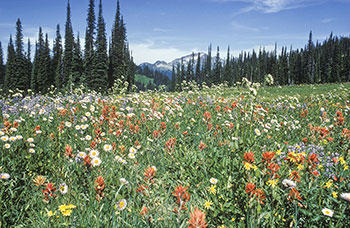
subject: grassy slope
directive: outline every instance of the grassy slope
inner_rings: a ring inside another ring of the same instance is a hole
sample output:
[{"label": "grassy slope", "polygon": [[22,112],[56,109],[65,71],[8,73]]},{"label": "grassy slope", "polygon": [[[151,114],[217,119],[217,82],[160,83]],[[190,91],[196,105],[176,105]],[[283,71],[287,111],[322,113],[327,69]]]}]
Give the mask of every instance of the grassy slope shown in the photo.
[{"label": "grassy slope", "polygon": [[153,83],[154,79],[149,78],[144,75],[136,74],[135,76],[135,80],[144,84],[145,86],[151,81],[152,84],[155,84]]}]

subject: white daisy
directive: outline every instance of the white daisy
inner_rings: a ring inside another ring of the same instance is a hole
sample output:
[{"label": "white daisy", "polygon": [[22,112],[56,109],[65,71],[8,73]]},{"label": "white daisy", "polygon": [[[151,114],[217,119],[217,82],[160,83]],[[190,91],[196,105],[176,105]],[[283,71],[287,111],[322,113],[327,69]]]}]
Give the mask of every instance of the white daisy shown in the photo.
[{"label": "white daisy", "polygon": [[116,206],[119,211],[121,211],[125,209],[127,205],[127,201],[124,199],[123,199],[119,201],[118,202]]},{"label": "white daisy", "polygon": [[340,196],[341,198],[345,200],[350,202],[350,193],[342,193]]},{"label": "white daisy", "polygon": [[2,136],[1,139],[3,142],[7,142],[9,138],[8,136]]},{"label": "white daisy", "polygon": [[80,130],[81,128],[81,126],[80,125],[76,125],[75,128],[76,130]]},{"label": "white daisy", "polygon": [[98,157],[94,157],[96,158],[93,158],[91,162],[94,167],[99,166],[101,163],[102,162],[100,158]]},{"label": "white daisy", "polygon": [[130,159],[134,159],[135,158],[135,154],[133,153],[129,153],[128,156]]},{"label": "white daisy", "polygon": [[68,192],[68,188],[67,184],[63,183],[64,184],[60,184],[59,189],[59,190],[63,196],[65,194]]},{"label": "white daisy", "polygon": [[68,122],[65,122],[65,126],[69,128],[72,126],[72,123]]},{"label": "white daisy", "polygon": [[96,150],[91,150],[89,154],[90,157],[93,158],[94,158],[99,156],[99,152]]},{"label": "white daisy", "polygon": [[77,155],[77,157],[81,158],[85,158],[86,154],[85,152],[79,152]]},{"label": "white daisy", "polygon": [[133,147],[132,146],[129,150],[130,153],[136,153],[138,151]]},{"label": "white daisy", "polygon": [[284,179],[282,182],[282,184],[286,187],[292,188],[296,187],[296,183],[293,181],[288,179]]},{"label": "white daisy", "polygon": [[260,130],[258,129],[256,129],[254,130],[256,135],[260,136],[261,134]]},{"label": "white daisy", "polygon": [[112,150],[112,146],[108,144],[104,145],[104,151],[106,151],[107,152]]},{"label": "white daisy", "polygon": [[24,138],[22,137],[24,136],[18,135],[16,136],[17,140],[20,140]]},{"label": "white daisy", "polygon": [[35,153],[35,150],[32,148],[30,148],[29,151],[29,153],[33,153],[31,154]]},{"label": "white daisy", "polygon": [[211,178],[210,181],[211,184],[216,185],[218,181],[216,178]]},{"label": "white daisy", "polygon": [[7,143],[7,144],[4,145],[4,148],[8,149],[12,146],[11,145]]},{"label": "white daisy", "polygon": [[333,211],[327,208],[323,208],[325,209],[322,209],[322,213],[327,216],[332,217],[334,213]]},{"label": "white daisy", "polygon": [[10,175],[7,173],[1,173],[0,175],[0,179],[5,179],[5,180],[10,178]]},{"label": "white daisy", "polygon": [[29,138],[28,137],[27,142],[31,143],[35,141],[34,140],[33,138]]},{"label": "white daisy", "polygon": [[2,131],[0,131],[0,136],[4,136],[5,133]]},{"label": "white daisy", "polygon": [[43,132],[41,130],[37,130],[36,132],[37,134],[41,134]]},{"label": "white daisy", "polygon": [[85,140],[89,141],[93,138],[89,135],[86,135],[85,138]]},{"label": "white daisy", "polygon": [[10,142],[14,142],[17,138],[15,136],[11,136],[9,139]]}]

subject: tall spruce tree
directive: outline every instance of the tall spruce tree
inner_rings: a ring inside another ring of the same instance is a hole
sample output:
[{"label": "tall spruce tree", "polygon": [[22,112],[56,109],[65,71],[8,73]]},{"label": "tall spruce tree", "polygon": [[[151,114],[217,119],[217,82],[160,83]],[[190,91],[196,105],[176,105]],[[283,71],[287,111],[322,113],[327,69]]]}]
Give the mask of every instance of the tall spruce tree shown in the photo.
[{"label": "tall spruce tree", "polygon": [[53,58],[51,64],[51,79],[52,81],[50,83],[56,86],[57,90],[61,88],[62,79],[62,75],[61,71],[58,71],[57,68],[62,65],[62,55],[63,51],[62,46],[62,38],[60,32],[60,26],[58,23],[56,30],[56,37],[54,41],[53,50]]},{"label": "tall spruce tree", "polygon": [[2,89],[4,85],[5,73],[5,67],[3,57],[3,51],[1,41],[0,42],[0,86]]},{"label": "tall spruce tree", "polygon": [[14,88],[18,88],[18,89],[26,91],[28,88],[29,81],[28,80],[26,69],[27,68],[25,56],[24,51],[23,38],[22,27],[20,19],[18,19],[16,25],[16,39],[15,46],[16,50],[15,65],[16,70],[14,73],[14,82],[16,83]]},{"label": "tall spruce tree", "polygon": [[67,7],[67,16],[65,28],[65,44],[63,62],[63,70],[62,87],[68,86],[67,85],[68,80],[71,75],[73,56],[74,42],[74,38],[72,25],[71,20],[71,11],[70,4],[69,0],[68,0]]},{"label": "tall spruce tree", "polygon": [[92,89],[100,91],[104,91],[107,89],[108,69],[107,43],[106,35],[105,24],[103,16],[102,1],[100,0],[99,5],[98,23],[97,32],[96,49],[96,53],[94,61],[94,69],[93,73],[94,77],[87,81],[88,87]]},{"label": "tall spruce tree", "polygon": [[28,39],[27,47],[26,58],[25,56],[26,66],[26,75],[28,83],[27,88],[28,89],[30,88],[30,84],[32,68],[31,55],[31,46],[30,39]]},{"label": "tall spruce tree", "polygon": [[213,84],[218,85],[220,82],[221,84],[221,70],[222,66],[220,56],[219,45],[217,48],[217,54],[216,56],[214,68],[212,82]]},{"label": "tall spruce tree", "polygon": [[208,48],[208,53],[207,58],[205,63],[204,72],[203,78],[205,83],[209,86],[211,85],[212,66],[212,61],[211,52],[212,46],[210,43],[210,46]]},{"label": "tall spruce tree", "polygon": [[11,89],[11,90],[15,88],[16,88],[15,71],[16,73],[16,54],[12,38],[12,35],[10,35],[10,38],[7,51],[7,62],[5,74],[4,85],[4,89],[7,91]]},{"label": "tall spruce tree", "polygon": [[232,68],[230,58],[230,47],[228,47],[226,61],[224,70],[223,81],[228,83],[229,86],[233,85],[232,84]]},{"label": "tall spruce tree", "polygon": [[95,7],[94,0],[90,0],[89,3],[87,20],[87,24],[85,40],[85,46],[84,65],[84,69],[86,82],[89,88],[94,89],[96,88],[93,84],[95,79],[93,78],[97,75],[94,75],[95,65],[96,61],[94,60],[95,56],[94,43],[95,45],[95,36],[96,22],[94,9]]},{"label": "tall spruce tree", "polygon": [[201,59],[200,52],[198,52],[197,62],[196,67],[195,77],[195,81],[201,86],[202,82],[201,75]]},{"label": "tall spruce tree", "polygon": [[[37,41],[35,44],[35,52],[34,56],[33,65],[31,73],[30,87],[33,92],[38,92],[38,86],[37,79],[38,75],[40,58],[40,53],[39,44]],[[40,38],[43,39],[42,36],[41,26],[39,29],[39,41],[40,43]]]},{"label": "tall spruce tree", "polygon": [[45,41],[44,41],[42,36],[43,36],[41,28],[40,27],[39,38],[39,59],[38,63],[37,84],[37,90],[43,93],[47,92],[50,73],[50,65],[51,61],[50,56],[50,51],[49,47],[48,34],[45,35]]},{"label": "tall spruce tree", "polygon": [[171,80],[169,84],[169,89],[167,89],[171,92],[174,92],[176,87],[176,78],[175,67],[173,64],[172,69],[172,75]]},{"label": "tall spruce tree", "polygon": [[69,89],[71,89],[74,87],[76,87],[83,83],[84,79],[83,78],[83,73],[84,71],[83,66],[83,62],[80,43],[79,32],[77,36],[76,42],[74,42],[73,56],[71,72],[69,79]]},{"label": "tall spruce tree", "polygon": [[306,82],[309,83],[314,83],[315,73],[315,68],[314,51],[314,44],[312,40],[312,31],[310,31],[309,36],[309,38],[307,48],[307,60],[306,58],[307,64],[307,70],[306,77],[307,75]]}]

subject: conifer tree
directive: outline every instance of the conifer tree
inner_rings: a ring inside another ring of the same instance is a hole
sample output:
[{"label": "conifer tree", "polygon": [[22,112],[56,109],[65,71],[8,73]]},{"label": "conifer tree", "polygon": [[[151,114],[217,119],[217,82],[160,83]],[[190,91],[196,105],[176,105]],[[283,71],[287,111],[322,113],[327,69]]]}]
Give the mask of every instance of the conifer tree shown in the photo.
[{"label": "conifer tree", "polygon": [[96,51],[96,55],[94,61],[94,71],[93,73],[94,77],[86,81],[89,86],[89,88],[96,90],[103,91],[107,89],[108,68],[107,43],[106,37],[105,24],[104,19],[102,13],[102,1],[100,0],[99,4],[98,25],[97,30]]},{"label": "conifer tree", "polygon": [[28,39],[27,47],[26,58],[25,57],[26,65],[26,75],[28,83],[27,88],[28,89],[30,88],[30,84],[32,68],[31,55],[31,46],[30,39]]},{"label": "conifer tree", "polygon": [[[35,44],[35,52],[34,56],[33,65],[31,73],[30,87],[33,92],[38,92],[38,87],[37,80],[39,68],[40,56],[40,54],[39,45],[37,41]],[[42,37],[41,26],[39,29],[39,39],[40,41],[40,37],[42,41]]]},{"label": "conifer tree", "polygon": [[176,91],[182,91],[182,84],[181,84],[182,82],[181,73],[182,75],[181,70],[182,67],[180,63],[177,64],[176,73]]},{"label": "conifer tree", "polygon": [[3,88],[5,76],[5,69],[3,57],[3,51],[1,41],[0,42],[0,87]]},{"label": "conifer tree", "polygon": [[221,84],[221,68],[222,68],[220,56],[219,47],[218,45],[217,49],[217,53],[215,61],[213,76],[212,81],[213,84],[218,85],[220,82]]},{"label": "conifer tree", "polygon": [[71,73],[69,79],[69,89],[73,89],[71,88],[76,87],[79,85],[83,83],[83,70],[84,72],[83,66],[83,62],[80,43],[79,32],[77,36],[76,42],[74,42],[73,56],[72,63]]},{"label": "conifer tree", "polygon": [[232,73],[232,70],[230,58],[230,47],[228,47],[226,62],[224,70],[223,81],[227,82],[230,87],[232,84],[232,75],[231,77]]},{"label": "conifer tree", "polygon": [[175,67],[173,64],[172,69],[172,75],[171,80],[169,86],[169,90],[170,92],[174,92],[176,87],[176,78]]},{"label": "conifer tree", "polygon": [[43,93],[47,92],[50,73],[50,65],[51,61],[50,56],[50,52],[48,38],[48,34],[46,34],[45,38],[45,42],[43,39],[42,31],[40,27],[39,38],[39,59],[38,63],[37,84],[37,90]]},{"label": "conifer tree", "polygon": [[29,81],[28,80],[26,69],[27,66],[26,63],[24,51],[23,38],[22,27],[20,19],[18,19],[16,25],[16,39],[15,46],[16,50],[15,65],[16,70],[14,73],[13,80],[15,84],[15,88],[26,91],[28,88]]},{"label": "conifer tree", "polygon": [[211,51],[212,47],[210,43],[210,46],[208,48],[208,53],[204,69],[204,73],[203,78],[204,78],[204,82],[209,86],[211,85],[212,64]]},{"label": "conifer tree", "polygon": [[10,38],[7,51],[7,62],[5,74],[4,84],[4,88],[5,90],[14,89],[16,86],[15,75],[14,77],[16,70],[16,54],[12,38],[12,35],[10,35]]},{"label": "conifer tree", "polygon": [[53,47],[53,58],[51,64],[51,80],[53,80],[49,83],[55,85],[57,89],[60,89],[61,87],[62,77],[62,73],[59,71],[57,71],[57,67],[58,69],[59,65],[62,65],[62,52],[63,54],[62,45],[62,38],[60,32],[60,26],[58,23],[56,30],[56,36]]},{"label": "conifer tree", "polygon": [[201,61],[200,52],[198,52],[197,62],[196,67],[195,77],[195,81],[201,86],[202,82],[201,75]]},{"label": "conifer tree", "polygon": [[307,60],[306,58],[307,64],[307,75],[306,82],[312,84],[314,81],[315,73],[315,69],[314,52],[314,44],[312,40],[312,31],[310,31],[309,36],[308,44],[307,49]]},{"label": "conifer tree", "polygon": [[70,4],[69,0],[68,0],[67,9],[67,16],[65,28],[65,44],[63,62],[63,70],[62,87],[68,86],[67,85],[68,80],[71,75],[73,56],[74,42],[74,38],[72,25],[71,20],[71,11]]},{"label": "conifer tree", "polygon": [[85,77],[88,87],[91,88],[95,89],[93,85],[93,81],[95,76],[93,73],[94,69],[95,71],[95,66],[96,61],[94,60],[95,56],[94,43],[95,45],[95,33],[96,25],[94,9],[95,7],[94,0],[90,0],[89,3],[88,13],[87,20],[87,26],[85,40],[85,46],[84,65]]}]

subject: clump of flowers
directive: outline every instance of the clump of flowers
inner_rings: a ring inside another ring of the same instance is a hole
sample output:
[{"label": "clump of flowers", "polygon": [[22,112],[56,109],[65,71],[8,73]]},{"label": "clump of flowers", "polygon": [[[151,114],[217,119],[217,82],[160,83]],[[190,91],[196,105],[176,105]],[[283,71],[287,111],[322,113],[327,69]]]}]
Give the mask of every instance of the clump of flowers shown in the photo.
[{"label": "clump of flowers", "polygon": [[45,185],[46,178],[43,176],[40,175],[38,176],[34,179],[33,180],[35,186],[41,186]]},{"label": "clump of flowers", "polygon": [[46,189],[45,189],[41,192],[44,193],[45,200],[49,201],[50,199],[55,198],[56,198],[56,195],[54,194],[56,190],[56,188],[55,188],[53,183],[47,183]]},{"label": "clump of flowers", "polygon": [[192,213],[190,213],[190,220],[188,220],[189,225],[188,228],[206,228],[208,226],[205,220],[205,216],[207,216],[201,210],[196,207]]},{"label": "clump of flowers", "polygon": [[189,202],[190,196],[190,195],[187,191],[188,187],[178,186],[177,186],[172,194],[176,197],[178,206],[179,207],[174,209],[174,211],[177,213],[181,211],[182,210],[187,210],[187,207],[185,205],[188,200]]},{"label": "clump of flowers", "polygon": [[99,202],[104,196],[104,193],[103,192],[105,188],[104,178],[101,176],[100,176],[95,180],[94,184],[95,182],[95,190],[97,194],[96,198]]},{"label": "clump of flowers", "polygon": [[62,214],[64,216],[70,216],[72,212],[72,209],[75,208],[76,208],[76,206],[72,204],[67,205],[63,204],[64,205],[60,205],[58,209]]}]

